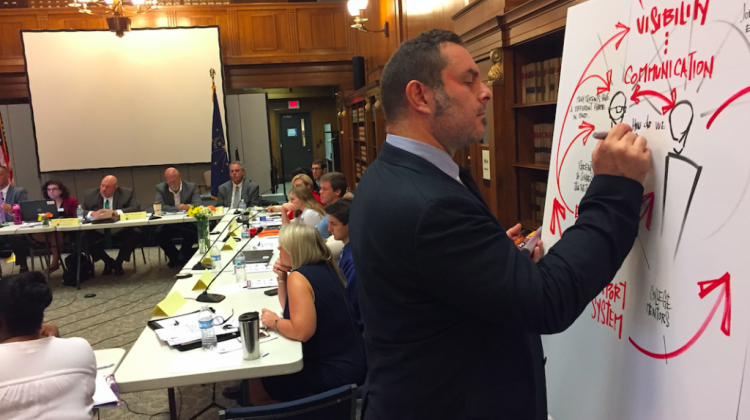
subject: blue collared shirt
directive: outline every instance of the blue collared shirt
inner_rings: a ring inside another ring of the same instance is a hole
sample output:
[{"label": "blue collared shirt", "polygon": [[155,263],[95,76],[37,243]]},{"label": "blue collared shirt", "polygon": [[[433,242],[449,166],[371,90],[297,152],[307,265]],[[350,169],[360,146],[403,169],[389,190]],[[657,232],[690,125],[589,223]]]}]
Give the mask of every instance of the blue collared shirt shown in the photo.
[{"label": "blue collared shirt", "polygon": [[342,248],[338,263],[340,269],[346,280],[346,291],[347,297],[354,310],[356,321],[361,332],[363,330],[363,326],[358,299],[357,288],[356,274],[351,251],[351,241]]},{"label": "blue collared shirt", "polygon": [[328,214],[326,214],[317,225],[316,227],[318,231],[321,235],[324,240],[325,240],[332,235],[331,234],[328,230],[329,224]]},{"label": "blue collared shirt", "polygon": [[386,142],[393,146],[418,156],[428,161],[452,178],[463,184],[459,175],[459,166],[456,164],[448,153],[442,150],[428,144],[392,134],[388,134],[386,138]]}]

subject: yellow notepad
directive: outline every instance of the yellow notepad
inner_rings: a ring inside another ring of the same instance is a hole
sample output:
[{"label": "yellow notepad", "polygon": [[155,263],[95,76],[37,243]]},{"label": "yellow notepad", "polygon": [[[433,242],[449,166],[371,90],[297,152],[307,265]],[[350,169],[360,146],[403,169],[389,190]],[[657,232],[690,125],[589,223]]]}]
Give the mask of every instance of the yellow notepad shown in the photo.
[{"label": "yellow notepad", "polygon": [[152,316],[164,316],[168,317],[172,316],[184,305],[186,301],[182,295],[179,292],[175,291],[160,302],[156,306],[152,312]]},{"label": "yellow notepad", "polygon": [[53,219],[49,222],[51,222],[51,226],[76,226],[79,224],[79,220],[76,218],[62,218],[60,219]]},{"label": "yellow notepad", "polygon": [[124,213],[120,215],[120,220],[126,221],[127,220],[133,220],[144,219],[148,217],[146,212],[144,211],[142,212]]},{"label": "yellow notepad", "polygon": [[237,245],[237,241],[233,238],[229,238],[224,244],[221,249],[223,251],[236,249]]},{"label": "yellow notepad", "polygon": [[228,228],[229,236],[236,236],[237,234],[236,232],[238,225],[236,221],[236,219],[232,219],[229,224]]},{"label": "yellow notepad", "polygon": [[192,290],[203,290],[207,289],[208,285],[213,279],[214,277],[211,272],[207,269],[206,269],[193,287]]}]

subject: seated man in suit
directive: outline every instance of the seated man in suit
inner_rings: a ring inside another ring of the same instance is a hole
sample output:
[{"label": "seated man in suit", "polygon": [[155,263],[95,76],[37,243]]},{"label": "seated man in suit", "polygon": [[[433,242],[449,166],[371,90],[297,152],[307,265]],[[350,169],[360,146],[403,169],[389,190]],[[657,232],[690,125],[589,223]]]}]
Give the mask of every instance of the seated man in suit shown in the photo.
[{"label": "seated man in suit", "polygon": [[[197,232],[195,223],[186,223],[182,224],[171,224],[161,225],[156,228],[156,241],[163,250],[168,260],[168,267],[174,267],[187,261],[193,254],[192,246],[197,242]],[[155,203],[162,204],[162,211],[169,212],[186,211],[192,206],[201,206],[201,200],[195,183],[181,181],[181,175],[176,168],[168,168],[164,175],[166,181],[157,185]],[[182,245],[180,250],[178,251],[172,241],[173,237],[182,235]]]},{"label": "seated man in suit", "polygon": [[[98,189],[90,189],[85,192],[82,207],[89,219],[104,218],[112,216],[119,216],[120,214],[140,211],[140,206],[134,199],[132,189],[118,187],[117,178],[111,175],[104,177]],[[89,253],[95,261],[103,260],[106,265],[101,275],[108,275],[114,272],[116,276],[124,274],[122,266],[122,261],[130,261],[130,257],[136,247],[141,240],[142,236],[140,229],[132,228],[125,228],[112,231],[112,235],[119,238],[122,243],[116,260],[112,259],[106,252],[104,242],[105,236],[102,232],[90,230],[86,232],[89,248]]]},{"label": "seated man in suit", "polygon": [[[10,171],[5,167],[0,165],[0,207],[3,209],[0,212],[0,223],[13,222],[12,206],[28,199],[28,195],[25,189],[13,186],[10,182]],[[12,235],[0,236],[0,240],[9,244],[12,250],[15,255],[16,265],[20,266],[20,272],[28,272],[27,261],[27,253],[25,241],[20,236]]]},{"label": "seated man in suit", "polygon": [[245,172],[244,168],[240,162],[233,162],[230,166],[230,174],[231,180],[219,186],[217,206],[223,206],[228,208],[235,209],[239,207],[240,200],[243,200],[248,207],[260,204],[259,186],[248,179],[245,179]]}]

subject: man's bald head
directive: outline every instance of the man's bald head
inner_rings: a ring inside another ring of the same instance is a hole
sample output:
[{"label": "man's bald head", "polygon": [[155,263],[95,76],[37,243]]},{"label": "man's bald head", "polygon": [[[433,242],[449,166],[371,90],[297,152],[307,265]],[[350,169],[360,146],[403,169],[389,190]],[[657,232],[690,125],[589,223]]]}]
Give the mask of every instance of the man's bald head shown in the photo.
[{"label": "man's bald head", "polygon": [[169,186],[170,190],[176,192],[180,190],[181,184],[181,175],[176,168],[171,167],[166,169],[164,175],[165,179]]},{"label": "man's bald head", "polygon": [[100,193],[103,197],[108,198],[112,197],[118,186],[117,182],[118,182],[116,177],[112,175],[106,175],[102,180],[100,186]]}]

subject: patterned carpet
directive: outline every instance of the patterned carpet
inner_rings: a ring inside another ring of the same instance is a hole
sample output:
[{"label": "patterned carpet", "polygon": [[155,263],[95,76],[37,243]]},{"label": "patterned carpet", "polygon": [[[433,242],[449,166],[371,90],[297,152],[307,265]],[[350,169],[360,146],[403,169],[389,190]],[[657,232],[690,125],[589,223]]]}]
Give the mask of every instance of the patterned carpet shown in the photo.
[{"label": "patterned carpet", "polygon": [[[62,337],[84,337],[94,349],[119,348],[129,350],[144,329],[154,306],[165,297],[175,281],[173,277],[178,270],[168,268],[162,257],[161,265],[158,260],[157,248],[145,248],[146,265],[138,251],[135,271],[132,262],[124,264],[125,275],[120,277],[100,275],[104,267],[101,262],[96,265],[96,277],[84,283],[80,291],[62,284],[62,269],[52,274],[50,280],[54,297],[52,304],[45,313],[45,321],[58,325]],[[122,395],[122,407],[101,410],[99,418],[103,420],[148,419],[168,419],[168,408],[167,389]],[[189,419],[211,403],[213,384],[178,388],[176,399],[180,419]],[[217,403],[225,407],[237,407],[236,402],[224,399],[220,393],[226,386],[238,385],[237,381],[216,384]],[[218,419],[218,408],[213,408],[197,418],[201,420]],[[3,275],[10,273],[12,265],[2,262]],[[91,298],[83,297],[90,292],[97,295]],[[116,256],[116,251],[109,250],[110,255]]]}]

